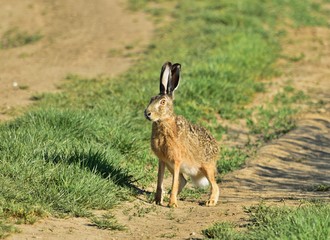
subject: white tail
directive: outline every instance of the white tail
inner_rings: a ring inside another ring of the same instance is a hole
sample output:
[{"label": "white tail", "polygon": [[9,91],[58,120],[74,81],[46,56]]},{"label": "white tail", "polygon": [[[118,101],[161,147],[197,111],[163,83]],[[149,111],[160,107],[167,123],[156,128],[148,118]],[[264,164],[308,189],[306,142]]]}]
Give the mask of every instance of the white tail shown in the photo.
[{"label": "white tail", "polygon": [[204,176],[197,178],[196,177],[192,177],[192,181],[195,186],[197,187],[204,188],[208,186],[209,186],[209,182],[207,178]]}]

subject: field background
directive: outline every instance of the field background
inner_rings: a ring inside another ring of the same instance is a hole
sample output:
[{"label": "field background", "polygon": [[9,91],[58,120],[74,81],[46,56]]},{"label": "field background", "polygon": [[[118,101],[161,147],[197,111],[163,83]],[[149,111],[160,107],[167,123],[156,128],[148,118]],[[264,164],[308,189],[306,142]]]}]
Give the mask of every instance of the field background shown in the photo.
[{"label": "field background", "polygon": [[[5,4],[0,17],[5,20],[0,30],[1,118],[5,120],[0,126],[0,152],[0,236],[12,239],[29,239],[35,237],[50,239],[78,239],[82,233],[89,239],[161,239],[166,238],[179,239],[209,237],[224,239],[241,239],[241,231],[247,231],[243,237],[276,239],[279,235],[271,235],[272,231],[290,239],[292,232],[304,239],[328,239],[329,205],[323,201],[329,198],[329,122],[329,1],[324,1],[195,1],[166,2],[160,1],[104,1],[94,4],[81,1],[59,1],[55,3],[40,1],[13,1]],[[170,209],[153,205],[151,201],[155,185],[157,160],[150,151],[149,142],[151,126],[143,117],[143,111],[151,96],[157,94],[160,65],[168,60],[182,63],[183,79],[176,95],[176,112],[210,129],[221,145],[218,168],[221,200],[217,208],[206,208],[198,204],[207,198],[206,191],[190,187],[182,193],[179,209]],[[307,215],[316,220],[312,225]],[[56,93],[44,93],[51,90]]]}]

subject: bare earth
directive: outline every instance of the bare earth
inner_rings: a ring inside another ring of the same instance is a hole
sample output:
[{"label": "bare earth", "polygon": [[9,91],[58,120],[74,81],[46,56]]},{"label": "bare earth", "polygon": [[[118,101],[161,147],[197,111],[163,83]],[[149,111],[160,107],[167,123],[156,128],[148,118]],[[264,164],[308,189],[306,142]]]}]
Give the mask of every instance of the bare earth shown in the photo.
[{"label": "bare earth", "polygon": [[[207,200],[207,195],[200,199],[190,199],[179,202],[179,208],[171,209],[151,204],[142,196],[131,202],[124,203],[112,212],[121,224],[126,226],[128,230],[120,231],[100,230],[90,224],[89,220],[82,218],[59,219],[53,218],[44,219],[33,225],[20,225],[21,233],[12,235],[7,239],[66,239],[70,240],[77,239],[198,239],[202,238],[201,231],[217,221],[232,221],[243,225],[247,217],[244,208],[262,201],[269,205],[299,205],[301,200],[313,198],[330,200],[330,191],[315,191],[322,185],[330,186],[330,29],[322,28],[305,28],[290,32],[282,54],[293,56],[304,54],[304,59],[289,65],[284,59],[279,62],[284,72],[283,76],[273,80],[275,84],[270,92],[257,95],[253,105],[262,104],[263,99],[270,99],[288,80],[298,89],[304,90],[311,96],[314,104],[322,100],[322,104],[301,114],[297,128],[279,139],[261,148],[256,156],[248,162],[246,167],[227,175],[219,185],[221,190],[220,202],[217,206],[208,208],[199,205],[199,200]],[[102,73],[107,74],[118,74],[117,68],[110,68],[119,60],[105,57],[101,59],[97,57],[112,46],[110,30],[103,30],[110,25],[105,19],[111,18],[110,10],[99,9],[104,12],[103,19],[101,13],[97,15],[99,19],[93,19],[90,28],[81,30],[82,22],[72,23],[76,28],[64,25],[53,32],[49,28],[49,33],[61,39],[46,43],[38,43],[33,50],[27,50],[39,57],[45,56],[44,61],[35,64],[34,72],[28,68],[28,59],[16,59],[16,63],[8,61],[6,69],[1,62],[0,100],[2,105],[5,98],[8,107],[18,99],[8,97],[11,93],[24,91],[11,89],[12,80],[26,81],[29,86],[28,94],[36,88],[45,91],[69,71],[89,75]],[[125,20],[127,25],[117,26],[117,36],[126,35],[125,41],[129,41],[131,35],[121,32],[130,26],[130,21],[137,21],[150,27],[136,32],[147,31],[136,40],[143,46],[151,35],[152,26],[141,16],[126,15]],[[46,10],[53,7],[66,6],[68,15],[71,9],[78,13],[84,9],[82,1],[76,1],[81,8],[70,9],[72,1],[57,1],[56,6],[46,1],[37,7],[44,6]],[[43,10],[33,8],[39,15],[35,21],[41,29],[47,26],[57,11],[42,15]],[[246,139],[246,129],[229,125],[229,134],[234,131],[239,139]],[[113,4],[114,15],[120,16],[117,11],[123,14],[123,8],[115,1],[109,2],[104,0],[101,4]],[[74,45],[81,41],[88,42],[97,49]],[[95,29],[102,28],[101,33],[110,35],[94,45],[93,42],[103,35]],[[20,53],[13,49],[11,53],[4,53],[9,60]],[[103,42],[106,48],[102,50],[97,48]],[[113,46],[121,48],[121,40]],[[56,69],[61,69],[56,77],[52,73],[57,72]],[[61,30],[69,31],[69,37]],[[58,52],[61,60],[55,60]],[[7,3],[7,7],[17,1]],[[39,49],[48,49],[41,53]],[[127,66],[118,71],[127,70]],[[64,14],[61,10],[56,14]],[[96,32],[88,32],[92,28]],[[71,61],[75,63],[69,68]],[[56,66],[47,70],[48,66]],[[60,45],[67,41],[67,45]],[[90,14],[86,9],[85,14]],[[77,34],[77,39],[72,38]],[[41,78],[43,83],[39,85]],[[39,77],[33,78],[34,74]],[[23,64],[23,68],[18,69]]]},{"label": "bare earth", "polygon": [[43,37],[38,42],[20,47],[3,50],[0,50],[0,119],[8,119],[13,108],[28,104],[32,95],[47,91],[55,91],[61,80],[71,73],[89,77],[95,77],[100,75],[113,76],[127,70],[135,60],[134,56],[146,46],[153,33],[153,25],[145,16],[139,13],[132,13],[125,9],[125,2],[121,0],[100,0],[96,1],[70,0],[47,1],[41,0],[0,0],[1,7],[0,14],[0,36],[10,29],[17,28],[22,32],[26,31],[30,34],[40,33]]}]

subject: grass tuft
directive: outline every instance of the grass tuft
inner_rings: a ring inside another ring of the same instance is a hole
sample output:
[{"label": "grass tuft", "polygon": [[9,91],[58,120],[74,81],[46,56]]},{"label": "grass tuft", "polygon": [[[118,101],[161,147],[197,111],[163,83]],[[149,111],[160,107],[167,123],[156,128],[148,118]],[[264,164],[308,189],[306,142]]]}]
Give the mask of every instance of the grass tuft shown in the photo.
[{"label": "grass tuft", "polygon": [[0,39],[0,49],[8,49],[13,48],[20,47],[25,45],[34,43],[38,41],[43,37],[40,33],[35,33],[31,34],[25,31],[22,31],[17,28],[12,28],[4,32],[4,33]]},{"label": "grass tuft", "polygon": [[217,223],[215,224],[211,227],[207,229],[203,230],[202,229],[202,234],[209,239],[226,239],[231,240],[240,238],[239,237],[239,235],[234,229],[235,226],[231,223],[225,222],[221,223]]},{"label": "grass tuft", "polygon": [[217,169],[220,174],[223,175],[237,169],[241,168],[245,163],[245,162],[250,155],[249,150],[244,150],[236,148],[223,147],[221,150],[221,154],[220,157],[221,161],[218,161]]},{"label": "grass tuft", "polygon": [[12,225],[6,223],[2,221],[0,221],[0,239],[3,239],[9,236],[10,234],[19,232],[19,230],[15,227]]},{"label": "grass tuft", "polygon": [[324,203],[318,204],[310,204],[298,207],[298,208],[269,207],[262,205],[248,209],[250,217],[248,228],[244,231],[236,231],[237,226],[226,222],[216,224],[207,229],[202,231],[204,235],[210,239],[228,239],[237,240],[244,239],[248,240],[269,239],[296,239],[307,240],[312,239],[327,240],[330,235],[330,208],[329,204]]},{"label": "grass tuft", "polygon": [[282,92],[277,93],[274,97],[272,101],[267,103],[263,106],[257,107],[254,119],[250,117],[247,118],[247,125],[249,128],[251,133],[259,135],[261,140],[266,142],[279,137],[283,135],[291,130],[295,128],[296,124],[295,120],[295,116],[299,110],[295,105],[296,104],[308,100],[308,96],[302,91],[296,91],[289,85],[284,87]]},{"label": "grass tuft", "polygon": [[110,214],[105,214],[101,217],[94,217],[91,219],[93,224],[98,228],[100,229],[107,230],[119,230],[121,231],[126,229],[126,227],[118,223],[114,216]]}]

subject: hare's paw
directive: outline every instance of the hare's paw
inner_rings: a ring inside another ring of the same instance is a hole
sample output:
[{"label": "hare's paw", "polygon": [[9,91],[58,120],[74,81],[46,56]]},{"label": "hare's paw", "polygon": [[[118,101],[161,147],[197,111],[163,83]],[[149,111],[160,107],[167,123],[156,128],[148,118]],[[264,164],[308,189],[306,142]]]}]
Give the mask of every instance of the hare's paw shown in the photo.
[{"label": "hare's paw", "polygon": [[163,205],[163,200],[164,199],[160,198],[155,197],[154,202],[158,205]]},{"label": "hare's paw", "polygon": [[171,195],[169,202],[168,207],[174,208],[178,207],[177,199],[176,195]]},{"label": "hare's paw", "polygon": [[217,201],[211,199],[207,201],[206,201],[205,205],[209,207],[214,206],[217,204]]},{"label": "hare's paw", "polygon": [[155,195],[154,202],[158,205],[162,205],[163,203],[163,196],[162,191],[157,191]]},{"label": "hare's paw", "polygon": [[163,204],[163,202],[161,201],[155,200],[154,202],[158,205],[162,206]]},{"label": "hare's paw", "polygon": [[173,208],[177,208],[178,206],[178,204],[176,202],[172,203],[170,202],[168,205],[168,207]]}]

